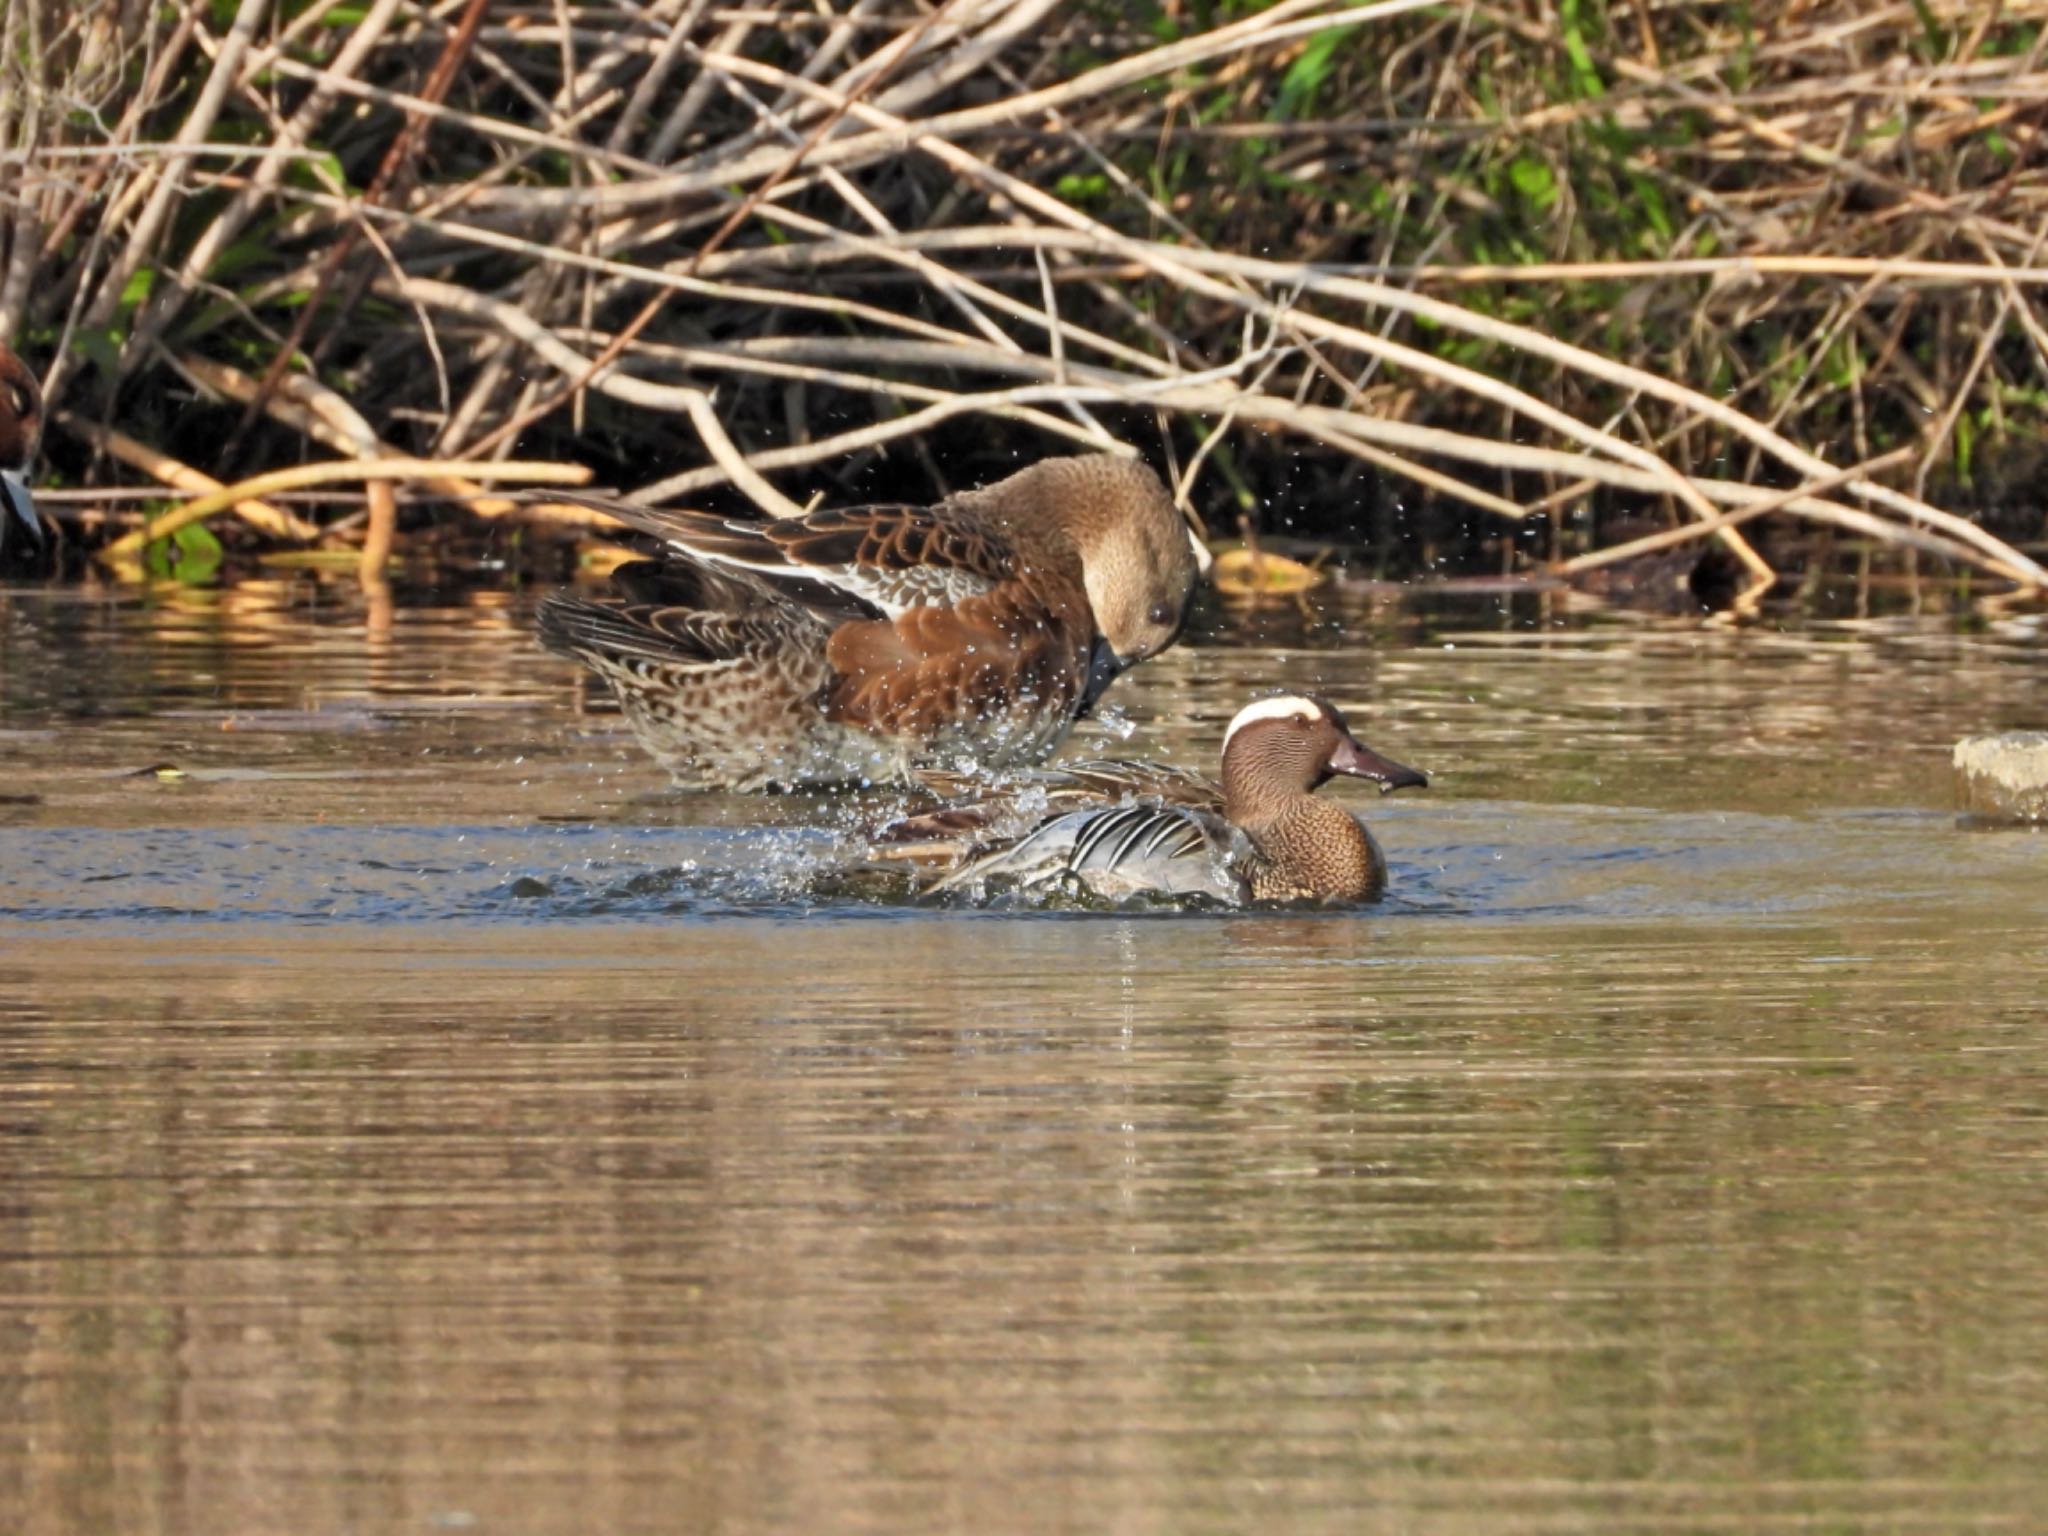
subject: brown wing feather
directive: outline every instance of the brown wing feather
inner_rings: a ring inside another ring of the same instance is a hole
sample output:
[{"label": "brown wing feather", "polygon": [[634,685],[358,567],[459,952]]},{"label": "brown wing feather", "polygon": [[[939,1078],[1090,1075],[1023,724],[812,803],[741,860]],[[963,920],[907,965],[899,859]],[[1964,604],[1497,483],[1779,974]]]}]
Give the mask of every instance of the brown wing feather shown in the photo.
[{"label": "brown wing feather", "polygon": [[748,654],[764,654],[802,638],[800,617],[793,622],[788,610],[772,607],[750,613],[735,613],[608,598],[590,599],[555,594],[542,604],[537,617],[539,636],[544,648],[568,656],[688,666],[727,661]]},{"label": "brown wing feather", "polygon": [[1166,764],[1126,759],[1080,759],[1056,765],[1034,775],[1045,780],[1049,788],[1077,796],[1090,796],[1106,802],[1141,798],[1220,813],[1223,805],[1222,787],[1208,777]]},{"label": "brown wing feather", "polygon": [[800,518],[776,520],[763,525],[763,535],[776,544],[789,558],[803,564],[826,567],[861,564],[900,570],[923,563],[923,553],[935,528],[935,518],[926,510],[905,506],[875,505],[855,508],[818,509]]},{"label": "brown wing feather", "polygon": [[1132,759],[1078,759],[1027,769],[993,778],[983,771],[934,767],[920,768],[914,776],[925,789],[943,800],[978,805],[1029,794],[1036,803],[1064,810],[1143,799],[1220,813],[1224,802],[1222,788],[1211,778],[1169,765]]},{"label": "brown wing feather", "polygon": [[1077,810],[1106,810],[1133,803],[1186,809],[1220,817],[1224,803],[1221,788],[1210,779],[1169,765],[1130,759],[1081,760],[1030,769],[993,778],[984,772],[925,767],[915,774],[922,787],[949,802],[932,810],[900,817],[882,826],[875,834],[877,842],[914,844],[925,851],[909,856],[930,858],[941,844],[949,846],[955,859],[996,843],[1021,838],[1036,826]]},{"label": "brown wing feather", "polygon": [[962,572],[984,588],[1014,575],[1014,555],[1006,539],[968,512],[893,504],[818,509],[796,517],[750,521],[695,510],[648,506],[615,497],[569,492],[552,497],[600,510],[633,528],[701,558],[737,564],[766,573],[783,564],[830,581],[849,566],[872,572],[910,573],[941,570]]},{"label": "brown wing feather", "polygon": [[[589,492],[551,490],[545,493],[524,493],[522,499],[566,502],[598,511],[639,532],[682,548],[702,548],[711,558],[723,557],[728,549],[738,554],[751,550],[757,558],[763,544],[757,532],[735,532],[726,518],[709,512],[647,505],[621,497]],[[742,524],[742,529],[757,526]]]},{"label": "brown wing feather", "polygon": [[801,517],[759,524],[760,535],[787,566],[862,598],[893,618],[920,606],[955,605],[982,595],[1016,575],[1017,561],[1008,540],[968,515],[899,506],[821,509]]},{"label": "brown wing feather", "polygon": [[945,607],[914,607],[891,619],[847,622],[834,629],[826,654],[837,677],[825,703],[827,716],[837,722],[925,738],[950,725],[1001,716],[1018,710],[1071,712],[1083,677],[1092,636],[1084,603],[1063,602],[1052,605],[1020,583],[1006,582],[985,594]]},{"label": "brown wing feather", "polygon": [[772,520],[758,525],[761,536],[775,544],[793,562],[820,569],[856,565],[878,571],[908,572],[937,566],[973,574],[989,584],[1006,580],[1014,573],[1013,552],[1007,540],[971,514],[950,508],[937,510],[896,504],[820,509],[796,518]]}]

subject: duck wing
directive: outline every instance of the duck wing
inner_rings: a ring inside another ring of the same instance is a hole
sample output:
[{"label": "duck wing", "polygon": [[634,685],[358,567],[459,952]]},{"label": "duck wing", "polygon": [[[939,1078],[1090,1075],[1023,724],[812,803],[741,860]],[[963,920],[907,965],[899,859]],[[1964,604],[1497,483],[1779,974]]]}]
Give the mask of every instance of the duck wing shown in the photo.
[{"label": "duck wing", "polygon": [[538,636],[546,649],[571,657],[689,668],[723,664],[737,657],[765,655],[809,635],[812,644],[822,650],[828,626],[745,574],[674,562],[630,562],[613,574],[620,594],[593,599],[559,593],[544,600],[537,615]]},{"label": "duck wing", "polygon": [[1029,887],[1072,876],[1101,894],[1115,896],[1149,893],[1176,895],[1206,894],[1233,901],[1242,899],[1242,884],[1228,867],[1237,849],[1238,833],[1219,817],[1192,807],[1141,801],[1067,812],[1047,820],[1017,842],[968,863],[939,880],[933,888],[944,891],[996,878]]},{"label": "duck wing", "polygon": [[695,510],[647,506],[618,498],[578,494],[552,497],[590,506],[662,542],[677,555],[747,573],[779,587],[790,583],[801,600],[813,586],[823,586],[890,620],[921,606],[950,606],[989,592],[1015,575],[1016,560],[1009,542],[972,512],[891,504],[819,509],[794,517],[758,520],[730,518]]},{"label": "duck wing", "polygon": [[1076,569],[1063,585],[1056,570],[1026,570],[1009,541],[972,508],[887,505],[821,509],[792,518],[747,520],[582,495],[574,498],[662,541],[675,557],[661,563],[664,572],[694,565],[756,586],[769,601],[784,599],[833,626],[826,654],[833,676],[822,709],[832,723],[929,742],[962,731],[995,760],[1030,760],[1052,749],[1074,717],[1089,681],[1094,622]]},{"label": "duck wing", "polygon": [[1208,777],[1162,763],[1124,759],[1081,759],[1040,770],[1031,777],[1057,791],[1077,796],[1090,796],[1106,802],[1142,799],[1152,799],[1168,805],[1184,806],[1220,815],[1224,804],[1221,786]]},{"label": "duck wing", "polygon": [[1030,796],[1043,799],[1071,799],[1077,806],[1088,802],[1115,803],[1144,797],[1221,813],[1223,802],[1221,787],[1213,779],[1168,765],[1133,759],[1079,759],[994,776],[978,771],[937,768],[921,770],[915,775],[920,784],[939,798],[974,803]]},{"label": "duck wing", "polygon": [[543,602],[536,620],[540,638],[546,649],[579,659],[604,658],[623,663],[649,663],[664,667],[721,665],[741,656],[759,656],[787,643],[790,637],[780,609],[752,616],[604,599],[556,596]]},{"label": "duck wing", "polygon": [[976,771],[925,769],[915,773],[920,784],[947,804],[888,822],[876,832],[876,840],[885,843],[954,840],[963,851],[1023,837],[1041,822],[1073,810],[1108,807],[1138,800],[1185,806],[1220,817],[1224,803],[1220,787],[1210,778],[1163,764],[1127,759],[1082,759],[994,775]]},{"label": "duck wing", "polygon": [[983,759],[995,763],[1034,760],[1053,750],[1076,715],[1088,683],[1093,632],[1086,604],[1053,604],[1021,581],[1011,580],[948,606],[914,606],[894,618],[844,621],[834,630],[826,654],[836,678],[825,701],[829,720],[931,741],[955,727],[993,738],[1015,737],[1016,749]]}]

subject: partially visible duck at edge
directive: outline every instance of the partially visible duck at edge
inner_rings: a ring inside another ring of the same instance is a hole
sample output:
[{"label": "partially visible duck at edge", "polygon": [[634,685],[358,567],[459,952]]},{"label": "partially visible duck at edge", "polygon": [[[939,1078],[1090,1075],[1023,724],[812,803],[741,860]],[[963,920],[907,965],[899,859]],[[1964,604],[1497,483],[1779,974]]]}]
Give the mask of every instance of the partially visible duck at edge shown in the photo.
[{"label": "partially visible duck at edge", "polygon": [[17,523],[28,536],[41,543],[42,529],[25,481],[41,426],[41,392],[36,377],[11,349],[0,343],[0,550],[4,550]]},{"label": "partially visible duck at edge", "polygon": [[[1354,737],[1341,711],[1318,695],[1283,695],[1254,701],[1236,714],[1224,738],[1221,784],[1182,771],[1144,763],[1084,762],[1038,771],[937,810],[903,819],[880,831],[880,856],[949,867],[934,890],[997,882],[1032,890],[1072,879],[1104,898],[1199,895],[1230,903],[1293,901],[1348,903],[1375,900],[1384,892],[1388,867],[1377,842],[1356,815],[1314,792],[1336,774],[1375,782],[1382,792],[1428,785],[1425,774],[1390,760]],[[963,775],[927,774],[924,781],[941,795],[967,787]]]},{"label": "partially visible duck at edge", "polygon": [[854,782],[905,782],[917,768],[952,765],[999,769],[1043,760],[1121,672],[1167,648],[1179,634],[1206,555],[1154,472],[1136,460],[1097,455],[1042,461],[999,482],[925,507],[893,505],[825,509],[763,522],[580,497],[667,545],[660,558],[621,567],[614,597],[552,596],[538,614],[543,645],[584,662],[610,685],[639,741],[683,787],[747,790]]}]

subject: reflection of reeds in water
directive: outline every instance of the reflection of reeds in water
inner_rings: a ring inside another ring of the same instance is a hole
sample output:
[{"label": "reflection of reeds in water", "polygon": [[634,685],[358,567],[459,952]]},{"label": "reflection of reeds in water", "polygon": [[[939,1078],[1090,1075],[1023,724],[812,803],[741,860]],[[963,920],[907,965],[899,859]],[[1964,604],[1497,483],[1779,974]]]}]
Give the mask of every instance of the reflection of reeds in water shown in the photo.
[{"label": "reflection of reeds in water", "polygon": [[[1073,736],[1067,755],[1155,757],[1180,764],[1213,763],[1225,724],[1249,696],[1277,688],[1327,692],[1376,741],[1433,775],[1432,796],[1675,803],[1702,787],[1760,809],[1775,795],[1807,800],[1811,783],[1744,779],[1761,762],[1856,760],[1859,789],[1882,803],[1945,801],[1945,755],[1955,739],[1987,730],[2048,728],[2048,678],[2036,622],[2019,616],[1975,632],[1913,617],[1815,624],[1803,631],[1702,630],[1658,621],[1544,622],[1534,599],[1507,604],[1487,595],[1442,608],[1337,605],[1337,618],[1306,620],[1296,611],[1209,612],[1198,634],[1119,682]],[[530,630],[533,595],[480,587],[431,608],[398,608],[387,638],[366,631],[361,612],[331,585],[296,576],[200,590],[168,584],[111,600],[55,591],[9,597],[9,646],[0,676],[9,709],[39,720],[51,712],[142,717],[165,706],[218,712],[403,711],[503,717],[477,737],[487,760],[510,762],[531,746],[616,760],[633,786],[656,788],[661,779],[629,743],[607,694],[592,696],[582,670],[539,652]],[[1639,765],[1626,786],[1601,758],[1622,751]],[[1556,727],[1534,742],[1517,736],[1531,721]],[[735,814],[762,816],[780,802],[755,802]],[[1663,764],[1664,781],[1639,769],[1648,757]]]},{"label": "reflection of reeds in water", "polygon": [[40,601],[25,593],[10,601],[21,639],[10,648],[7,682],[12,706],[38,712],[92,701],[89,710],[128,713],[174,702],[221,710],[290,711],[370,705],[389,711],[409,698],[430,699],[443,711],[500,707],[511,702],[559,699],[572,674],[539,652],[532,638],[529,599],[497,588],[476,588],[431,609],[399,609],[388,632],[366,627],[361,609],[330,585],[297,577],[245,579],[219,588],[160,583],[141,589],[112,587],[110,599]]},{"label": "reflection of reeds in water", "polygon": [[581,931],[542,947],[505,937],[268,931],[259,940],[129,941],[89,975],[38,945],[11,959],[9,1260],[13,1357],[0,1412],[35,1432],[13,1469],[26,1532],[265,1525],[287,1504],[293,1529],[1014,1529],[1020,1504],[1057,1488],[1061,1523],[1111,1531],[1240,1524],[1247,1508],[1297,1531],[1789,1524],[1881,1525],[1903,1507],[2024,1527],[2035,1480],[2043,1234],[2026,1114],[2042,1061],[2023,956],[1965,931],[1846,967],[1838,929],[1690,934],[1414,922],[1325,954],[1271,940],[1370,922],[891,924],[805,921],[800,969],[785,924]]},{"label": "reflection of reeds in water", "polygon": [[[2035,86],[2024,20],[1975,7],[1766,6],[1735,17],[1673,9],[1526,22],[1500,12],[1292,0],[1208,25],[1016,0],[898,14],[648,5],[598,27],[581,7],[508,11],[472,0],[432,18],[391,0],[328,15],[242,0],[199,23],[166,11],[27,0],[6,10],[8,190],[0,327],[48,369],[59,475],[129,473],[189,492],[228,480],[249,541],[358,545],[373,590],[402,517],[398,496],[377,488],[360,520],[264,501],[243,478],[312,453],[336,465],[420,455],[403,484],[489,519],[568,516],[512,502],[450,466],[512,451],[682,499],[725,490],[778,510],[847,479],[896,444],[932,450],[881,488],[924,496],[1008,468],[1016,454],[1145,438],[1163,418],[1185,493],[1227,523],[1271,503],[1356,539],[1360,468],[1383,507],[1400,490],[1516,527],[1558,518],[1545,558],[1607,558],[1599,519],[1652,513],[1672,523],[1639,552],[1712,537],[1737,561],[1736,603],[1753,603],[1770,573],[1753,521],[1796,519],[2029,587],[2048,580],[2033,558],[1926,500],[1931,475],[1969,483],[2003,437],[2038,421],[2035,203],[2048,175],[2021,102]],[[100,421],[118,393],[119,440]]]}]

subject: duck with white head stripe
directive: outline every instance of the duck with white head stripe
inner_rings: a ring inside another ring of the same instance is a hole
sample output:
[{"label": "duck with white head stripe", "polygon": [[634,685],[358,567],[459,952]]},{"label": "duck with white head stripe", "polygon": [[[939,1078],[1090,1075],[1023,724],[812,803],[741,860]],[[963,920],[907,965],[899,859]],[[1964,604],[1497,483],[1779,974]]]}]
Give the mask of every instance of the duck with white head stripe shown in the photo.
[{"label": "duck with white head stripe", "polygon": [[[1263,901],[1357,902],[1376,899],[1386,887],[1386,862],[1378,844],[1356,816],[1314,792],[1336,774],[1365,778],[1385,792],[1428,784],[1426,775],[1386,758],[1356,738],[1338,707],[1316,695],[1288,694],[1257,700],[1240,710],[1225,733],[1220,784],[1182,771],[1144,763],[1086,762],[1031,773],[1004,787],[882,829],[881,856],[954,866],[936,885],[940,890],[1002,882],[1028,889],[1070,880],[1106,897],[1201,895],[1228,902]],[[924,782],[944,794],[969,786],[960,776],[927,774]]]}]

